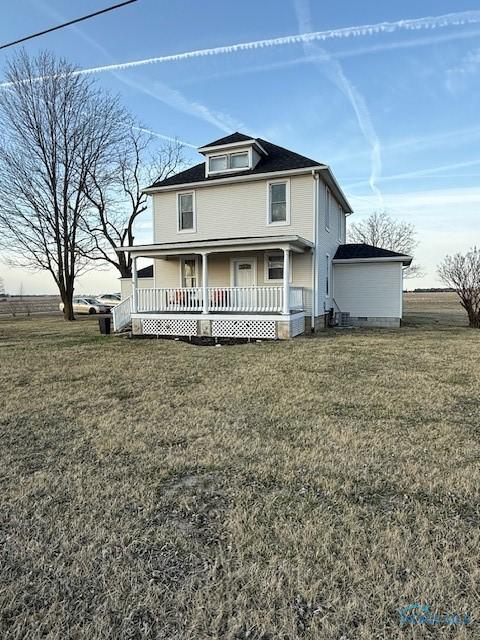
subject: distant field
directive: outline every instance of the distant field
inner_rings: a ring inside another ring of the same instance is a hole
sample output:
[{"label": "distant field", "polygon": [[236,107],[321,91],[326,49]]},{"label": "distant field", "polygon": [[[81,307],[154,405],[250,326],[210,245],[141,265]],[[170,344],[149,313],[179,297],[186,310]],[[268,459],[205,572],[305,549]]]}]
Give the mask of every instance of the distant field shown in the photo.
[{"label": "distant field", "polygon": [[[58,316],[0,318],[0,639],[13,640],[45,638],[59,640],[440,640],[480,638],[480,370],[478,363],[480,332],[467,328],[453,296],[443,294],[407,294],[405,326],[397,330],[332,330],[296,340],[201,348],[180,341],[134,340],[119,336],[100,336],[94,317],[67,324]],[[429,606],[443,623],[400,626],[399,609],[415,603]],[[445,615],[457,615],[462,624],[445,623]]]},{"label": "distant field", "polygon": [[459,324],[466,326],[468,323],[466,314],[459,302],[458,296],[454,293],[408,293],[404,295],[404,320],[408,324],[436,325],[434,324],[455,325]]},{"label": "distant field", "polygon": [[48,313],[59,312],[60,296],[46,296],[16,296],[0,299],[0,315],[17,315],[17,316],[42,313]]}]

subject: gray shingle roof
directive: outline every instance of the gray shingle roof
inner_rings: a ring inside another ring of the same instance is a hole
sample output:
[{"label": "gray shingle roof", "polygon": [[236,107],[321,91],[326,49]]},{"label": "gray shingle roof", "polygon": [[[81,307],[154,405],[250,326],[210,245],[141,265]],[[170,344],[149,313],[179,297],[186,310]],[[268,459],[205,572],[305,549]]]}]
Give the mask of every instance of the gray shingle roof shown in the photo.
[{"label": "gray shingle roof", "polygon": [[138,278],[153,278],[153,265],[150,265],[138,270],[137,275]]},{"label": "gray shingle roof", "polygon": [[234,132],[234,133],[224,137],[216,140],[205,145],[201,145],[204,147],[208,147],[224,145],[255,139],[251,136],[246,135],[239,132]]},{"label": "gray shingle roof", "polygon": [[404,257],[408,259],[411,258],[404,254],[366,244],[344,244],[339,246],[334,256],[334,260],[360,259],[377,258],[386,258],[390,257],[395,258]]},{"label": "gray shingle roof", "polygon": [[[257,137],[258,141],[269,155],[262,156],[257,165],[251,170],[228,173],[228,177],[244,176],[314,167],[322,165],[322,163],[261,139]],[[225,178],[224,174],[205,177],[205,162],[198,164],[161,181],[154,182],[150,187],[165,187],[173,185],[186,185],[198,182],[213,182],[218,179]],[[237,132],[229,136],[217,140],[204,146],[211,146],[253,139]]]}]

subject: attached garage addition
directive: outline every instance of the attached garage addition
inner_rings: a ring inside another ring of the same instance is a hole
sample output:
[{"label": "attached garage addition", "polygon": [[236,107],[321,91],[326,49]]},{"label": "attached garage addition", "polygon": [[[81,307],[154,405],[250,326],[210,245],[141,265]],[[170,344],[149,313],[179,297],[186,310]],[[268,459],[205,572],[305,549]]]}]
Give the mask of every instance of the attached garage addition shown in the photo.
[{"label": "attached garage addition", "polygon": [[399,327],[402,315],[403,281],[403,268],[411,263],[412,257],[364,244],[348,244],[339,246],[333,261],[333,279],[335,312],[350,314],[349,323],[355,326],[386,327]]}]

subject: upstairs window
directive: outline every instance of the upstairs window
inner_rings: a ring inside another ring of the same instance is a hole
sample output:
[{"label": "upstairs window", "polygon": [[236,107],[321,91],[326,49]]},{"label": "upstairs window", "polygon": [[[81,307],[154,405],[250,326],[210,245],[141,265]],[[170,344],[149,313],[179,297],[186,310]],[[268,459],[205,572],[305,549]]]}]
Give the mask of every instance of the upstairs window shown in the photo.
[{"label": "upstairs window", "polygon": [[210,173],[228,171],[238,170],[251,167],[248,150],[243,152],[239,152],[214,156],[210,156],[208,160],[209,162],[208,169]]},{"label": "upstairs window", "polygon": [[194,199],[194,192],[184,193],[178,194],[178,231],[195,231],[195,222]]},{"label": "upstairs window", "polygon": [[269,183],[268,188],[268,224],[289,224],[289,185],[287,181],[277,182]]}]

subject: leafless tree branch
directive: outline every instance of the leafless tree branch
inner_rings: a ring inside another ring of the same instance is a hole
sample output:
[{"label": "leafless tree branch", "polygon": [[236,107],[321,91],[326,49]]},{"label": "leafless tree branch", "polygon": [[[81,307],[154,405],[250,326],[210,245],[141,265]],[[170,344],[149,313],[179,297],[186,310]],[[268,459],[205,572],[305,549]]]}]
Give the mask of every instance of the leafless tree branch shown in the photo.
[{"label": "leafless tree branch", "polygon": [[89,236],[93,245],[93,251],[89,254],[94,260],[107,262],[118,270],[120,277],[131,278],[132,258],[124,253],[116,253],[115,249],[122,246],[132,246],[135,238],[134,230],[136,221],[147,208],[147,197],[141,189],[155,180],[164,179],[179,171],[183,165],[183,147],[179,142],[165,144],[161,149],[155,152],[150,151],[153,138],[131,123],[117,147],[110,166],[92,174],[87,193],[87,197],[92,207],[83,218],[83,227]]},{"label": "leafless tree branch", "polygon": [[[367,219],[362,222],[351,224],[348,229],[348,236],[349,242],[370,244],[376,247],[382,248],[408,255],[413,255],[418,245],[416,238],[416,231],[414,225],[393,219],[386,211],[372,213]],[[404,269],[404,277],[409,278],[420,277],[424,275],[424,269],[419,265],[412,265]]]},{"label": "leafless tree branch", "polygon": [[6,80],[12,83],[10,90],[0,92],[0,241],[10,262],[31,269],[49,270],[57,285],[64,305],[65,319],[74,319],[72,305],[75,277],[87,267],[87,257],[93,248],[91,239],[80,224],[91,205],[87,195],[91,190],[92,177],[109,165],[111,153],[121,138],[127,119],[117,100],[99,89],[85,76],[73,74],[76,67],[46,51],[33,59],[22,51],[6,65]]},{"label": "leafless tree branch", "polygon": [[480,328],[480,249],[474,247],[464,254],[458,253],[452,256],[446,256],[442,263],[438,266],[438,275],[445,285],[454,289],[460,299],[460,303],[467,313],[470,327]]}]

